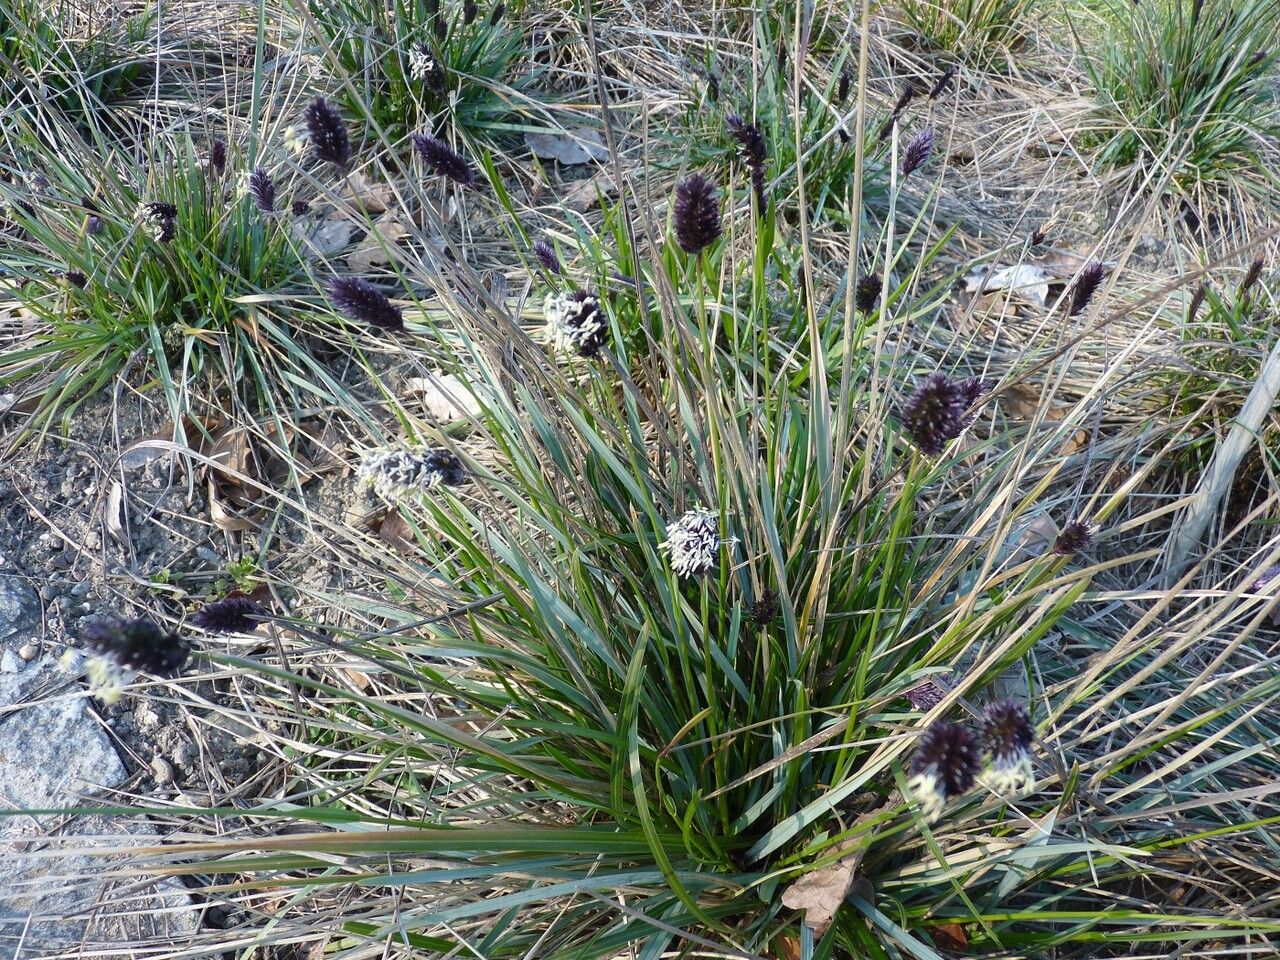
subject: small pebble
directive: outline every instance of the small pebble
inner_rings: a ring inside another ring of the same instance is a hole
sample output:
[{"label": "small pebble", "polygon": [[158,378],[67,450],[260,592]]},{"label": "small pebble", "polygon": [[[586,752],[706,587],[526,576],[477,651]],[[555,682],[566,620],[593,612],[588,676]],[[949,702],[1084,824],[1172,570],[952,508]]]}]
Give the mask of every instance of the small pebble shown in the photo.
[{"label": "small pebble", "polygon": [[155,780],[158,785],[165,785],[173,782],[173,767],[167,760],[159,756],[155,756],[151,763],[151,769]]},{"label": "small pebble", "polygon": [[29,662],[35,658],[39,651],[38,645],[32,642],[28,642],[20,647],[18,651],[18,656],[24,661]]}]

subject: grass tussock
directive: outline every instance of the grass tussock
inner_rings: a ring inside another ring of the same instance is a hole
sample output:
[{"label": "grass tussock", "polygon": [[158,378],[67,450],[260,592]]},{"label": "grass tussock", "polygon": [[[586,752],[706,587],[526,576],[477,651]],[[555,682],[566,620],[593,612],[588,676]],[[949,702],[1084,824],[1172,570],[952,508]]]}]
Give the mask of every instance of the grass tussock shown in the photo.
[{"label": "grass tussock", "polygon": [[[1196,293],[1181,275],[1146,277],[1118,218],[1086,236],[1015,166],[1034,144],[983,152],[984,82],[1012,99],[1030,4],[902,1],[891,13],[928,41],[901,50],[862,7],[652,12],[611,7],[580,23],[564,12],[413,0],[296,2],[238,25],[253,54],[214,85],[194,74],[171,130],[130,140],[132,110],[91,89],[93,125],[28,104],[3,132],[5,353],[0,368],[24,430],[72,425],[80,406],[126,383],[179,426],[206,408],[246,427],[242,457],[180,451],[177,468],[253,488],[253,518],[223,532],[247,558],[220,570],[162,571],[151,594],[86,627],[91,692],[108,702],[141,673],[208,725],[258,742],[269,763],[246,787],[144,808],[183,835],[132,854],[132,867],[187,876],[235,919],[182,948],[274,952],[308,943],[339,957],[914,957],[1266,956],[1280,931],[1273,860],[1277,755],[1272,516],[1280,494],[1263,480],[1228,504],[1204,555],[1181,567],[1166,562],[1177,524],[1231,420],[1269,373],[1270,261],[1251,247],[1239,280],[1217,261]],[[1270,177],[1269,6],[1174,0],[1099,14],[1105,38],[1078,61],[1102,96],[1105,131],[1033,90],[1010,111],[1080,121],[1026,162],[1070,201],[1096,191],[1091,170],[1125,168],[1191,196],[1217,178],[1246,190]],[[266,448],[297,458],[283,472],[252,462]],[[1156,211],[1136,181],[1125,203]],[[317,254],[321,227],[342,237]]]}]

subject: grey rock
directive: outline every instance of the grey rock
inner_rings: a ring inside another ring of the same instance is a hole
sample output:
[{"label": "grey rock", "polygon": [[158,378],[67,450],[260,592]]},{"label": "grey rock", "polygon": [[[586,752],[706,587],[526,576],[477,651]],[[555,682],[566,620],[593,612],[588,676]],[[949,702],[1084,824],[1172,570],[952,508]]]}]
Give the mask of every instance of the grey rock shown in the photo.
[{"label": "grey rock", "polygon": [[40,613],[39,606],[35,593],[22,579],[12,575],[0,574],[0,639],[20,633],[34,631],[37,627]]},{"label": "grey rock", "polygon": [[19,672],[23,667],[23,661],[10,649],[5,649],[0,655],[0,672],[10,674]]},{"label": "grey rock", "polygon": [[[94,815],[62,816],[34,815],[0,817],[0,849],[7,851],[0,861],[0,957],[14,957],[21,942],[23,957],[86,956],[140,957],[160,947],[187,943],[197,930],[197,909],[180,883],[172,879],[140,886],[135,878],[111,878],[110,869],[121,864],[118,856],[92,856],[93,847],[156,843],[155,830],[145,818],[107,818]],[[77,684],[71,684],[63,696],[32,697],[35,702],[0,716],[0,807],[27,810],[67,808],[84,801],[99,806],[114,803],[110,795],[94,795],[123,783],[127,773],[106,735],[90,714]],[[23,674],[46,673],[46,679],[67,683],[47,657]],[[0,688],[0,706],[17,705],[12,688]]]}]

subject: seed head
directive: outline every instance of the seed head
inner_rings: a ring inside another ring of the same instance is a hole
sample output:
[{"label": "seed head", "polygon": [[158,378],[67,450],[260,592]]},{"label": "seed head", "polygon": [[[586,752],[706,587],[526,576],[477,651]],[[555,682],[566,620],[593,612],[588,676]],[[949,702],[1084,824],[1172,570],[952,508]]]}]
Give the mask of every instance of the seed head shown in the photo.
[{"label": "seed head", "polygon": [[1077,519],[1069,522],[1062,528],[1054,542],[1052,549],[1053,553],[1060,556],[1072,556],[1088,548],[1092,542],[1096,529],[1094,525],[1085,520]]},{"label": "seed head", "polygon": [[316,97],[306,109],[305,118],[313,151],[317,158],[345,170],[351,162],[351,147],[346,127],[337,108],[329,101],[323,97]]},{"label": "seed head", "polygon": [[465,159],[442,140],[429,134],[413,134],[411,138],[417,150],[425,162],[429,170],[438,175],[443,176],[465,187],[473,185],[472,173]]},{"label": "seed head", "polygon": [[904,179],[925,163],[928,159],[933,149],[935,137],[932,128],[923,128],[913,135],[905,147],[902,165],[902,172]]},{"label": "seed head", "polygon": [[960,435],[965,425],[965,415],[968,405],[966,392],[962,385],[955,383],[938,371],[921,381],[902,409],[901,418],[903,426],[918,448],[927,455],[936,456],[941,453],[947,443]]},{"label": "seed head", "polygon": [[1047,235],[1042,226],[1033,230],[1030,236],[1029,242],[1031,246],[1039,246],[1045,242]]},{"label": "seed head", "polygon": [[906,691],[904,695],[914,709],[924,712],[928,711],[942,702],[946,694],[946,690],[932,679],[927,679]]},{"label": "seed head", "polygon": [[855,303],[857,310],[865,314],[871,314],[877,307],[882,291],[882,280],[877,274],[868,274],[858,280],[855,289]]},{"label": "seed head", "polygon": [[1188,305],[1186,322],[1189,324],[1194,322],[1207,296],[1208,290],[1207,284],[1203,282],[1198,285],[1191,298]]},{"label": "seed head", "polygon": [[544,307],[548,339],[559,352],[574,353],[587,357],[595,357],[607,341],[608,328],[598,298],[582,290],[576,290],[567,294],[556,294],[548,298]]},{"label": "seed head", "polygon": [[948,66],[939,77],[930,90],[928,96],[930,100],[935,100],[944,93],[946,92],[957,72],[955,66]]},{"label": "seed head", "polygon": [[730,134],[739,146],[739,152],[749,173],[759,212],[762,217],[765,211],[765,168],[767,156],[766,144],[763,135],[758,126],[748,123],[739,116],[731,114],[725,119]]},{"label": "seed head", "polygon": [[694,173],[678,184],[675,191],[674,220],[676,239],[682,250],[691,255],[696,255],[709,246],[719,237],[721,229],[718,198],[713,184],[700,174]]},{"label": "seed head", "polygon": [[461,460],[449,450],[442,448],[426,448],[406,447],[372,451],[364,456],[356,470],[356,477],[363,486],[370,488],[383,499],[389,502],[412,500],[441,486],[459,486],[467,481],[468,473]]},{"label": "seed head", "polygon": [[1249,588],[1252,592],[1260,592],[1273,585],[1280,576],[1280,565],[1276,565],[1267,568],[1258,575]]},{"label": "seed head", "polygon": [[696,508],[685,513],[676,521],[668,525],[667,538],[659,545],[661,550],[666,553],[677,576],[684,578],[706,574],[716,566],[720,550],[725,543],[718,534],[718,515],[701,508]]},{"label": "seed head", "polygon": [[470,25],[476,20],[479,10],[476,0],[465,0],[463,7],[463,19],[464,25]]},{"label": "seed head", "polygon": [[303,199],[294,199],[291,204],[291,211],[294,216],[299,217],[307,215],[311,209],[309,202]]},{"label": "seed head", "polygon": [[959,389],[963,398],[967,413],[964,418],[962,428],[968,428],[976,418],[977,411],[973,409],[975,405],[981,397],[992,389],[993,385],[990,381],[982,378],[969,378],[959,383]]},{"label": "seed head", "polygon": [[892,116],[896,119],[915,97],[919,90],[913,82],[909,82],[904,87],[891,112]]},{"label": "seed head", "polygon": [[763,627],[768,625],[776,618],[779,607],[778,595],[770,588],[766,588],[761,594],[750,606],[749,617],[752,624],[757,627]]},{"label": "seed head", "polygon": [[64,275],[67,282],[76,288],[83,289],[87,286],[88,278],[82,271],[72,269],[66,271]]},{"label": "seed head", "polygon": [[990,766],[983,778],[984,783],[997,793],[1004,795],[1017,794],[1030,787],[1035,782],[1030,757],[1030,749],[1033,739],[1033,730],[1026,707],[1012,700],[1003,700],[991,704],[983,711],[982,744],[990,759]]},{"label": "seed head", "polygon": [[387,330],[399,332],[405,330],[400,308],[396,306],[379,290],[362,278],[334,276],[329,281],[329,293],[331,299],[340,312],[350,319]]},{"label": "seed head", "polygon": [[1104,279],[1105,269],[1102,263],[1098,261],[1092,261],[1087,263],[1075,280],[1068,292],[1067,299],[1067,310],[1068,316],[1074,316],[1086,309]]},{"label": "seed head", "polygon": [[912,758],[912,774],[908,782],[909,789],[919,803],[927,820],[933,822],[940,816],[947,801],[963,794],[974,785],[979,765],[979,748],[973,733],[959,724],[939,721],[930,725],[921,737]]},{"label": "seed head", "polygon": [[561,263],[552,245],[546,240],[540,237],[534,241],[532,249],[535,257],[548,272],[559,275],[562,271]]},{"label": "seed head", "polygon": [[847,99],[850,89],[852,81],[852,76],[848,66],[844,66],[841,70],[837,81],[836,100],[837,104],[842,103]]},{"label": "seed head", "polygon": [[208,162],[210,169],[218,176],[222,176],[226,169],[228,154],[227,144],[225,140],[216,137],[210,142]]},{"label": "seed head", "polygon": [[1264,258],[1258,257],[1252,261],[1250,267],[1240,285],[1237,292],[1237,298],[1245,298],[1261,278],[1265,264]]},{"label": "seed head", "polygon": [[506,4],[500,1],[494,8],[491,14],[489,21],[490,26],[496,26],[504,17],[506,10]]},{"label": "seed head", "polygon": [[147,618],[121,618],[111,617],[92,621],[84,628],[83,641],[86,648],[119,668],[143,672],[161,678],[176,677],[189,658],[191,647],[176,634],[165,630]]},{"label": "seed head", "polygon": [[267,609],[242,592],[236,591],[220,599],[208,602],[195,613],[192,621],[196,627],[208,633],[218,634],[237,633],[251,633],[257,626],[260,618],[268,613]]},{"label": "seed head", "polygon": [[247,191],[252,201],[259,211],[269,214],[274,211],[276,192],[275,187],[266,169],[259,166],[253,169],[249,175],[247,183]]}]

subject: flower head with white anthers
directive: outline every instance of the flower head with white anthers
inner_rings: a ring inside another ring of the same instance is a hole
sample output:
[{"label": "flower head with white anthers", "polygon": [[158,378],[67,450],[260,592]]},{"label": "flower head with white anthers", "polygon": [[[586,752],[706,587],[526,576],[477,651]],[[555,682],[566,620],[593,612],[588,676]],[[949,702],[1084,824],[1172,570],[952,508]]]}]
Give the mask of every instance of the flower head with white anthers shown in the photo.
[{"label": "flower head with white anthers", "polygon": [[926,821],[933,822],[939,818],[947,802],[969,790],[975,781],[979,763],[979,750],[974,734],[959,724],[939,721],[930,725],[921,737],[912,759],[912,773],[908,781],[908,788],[920,806]]},{"label": "flower head with white anthers", "polygon": [[1030,754],[1033,732],[1028,710],[1011,699],[989,704],[984,713],[982,739],[991,761],[990,768],[983,774],[982,782],[994,792],[1004,796],[1015,796],[1031,788],[1035,784]]},{"label": "flower head with white anthers", "polygon": [[173,632],[165,630],[146,618],[107,617],[94,620],[83,628],[82,645],[94,654],[85,664],[91,692],[107,704],[115,704],[134,673],[139,672],[166,679],[178,676],[188,660],[191,652],[189,644]]},{"label": "flower head with white anthers", "polygon": [[588,357],[594,357],[604,345],[607,337],[607,325],[598,298],[580,289],[567,294],[556,294],[547,299],[544,308],[548,338],[557,351],[576,354]]},{"label": "flower head with white anthers", "polygon": [[668,526],[667,537],[660,545],[660,549],[669,556],[672,568],[678,576],[687,578],[708,573],[715,567],[722,546],[736,542],[736,538],[722,539],[719,534],[718,515],[701,507],[686,512],[677,520]]},{"label": "flower head with white anthers", "polygon": [[397,448],[370,452],[362,460],[356,470],[357,479],[385,500],[392,502],[409,499],[426,493],[442,485],[457,486],[466,482],[468,474],[461,460],[454,453],[442,448]]},{"label": "flower head with white anthers", "polygon": [[137,220],[144,225],[154,238],[160,242],[168,242],[176,235],[177,217],[178,211],[174,205],[166,202],[141,202],[135,214]]},{"label": "flower head with white anthers", "polygon": [[426,45],[421,42],[410,47],[408,57],[409,75],[412,80],[422,82],[432,92],[443,93],[445,88],[445,70]]}]

